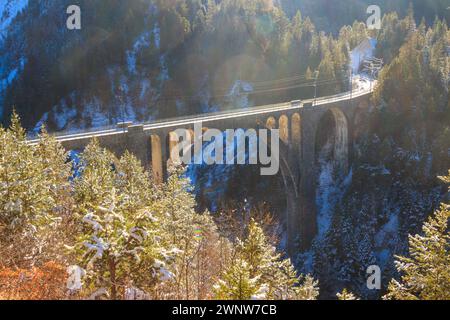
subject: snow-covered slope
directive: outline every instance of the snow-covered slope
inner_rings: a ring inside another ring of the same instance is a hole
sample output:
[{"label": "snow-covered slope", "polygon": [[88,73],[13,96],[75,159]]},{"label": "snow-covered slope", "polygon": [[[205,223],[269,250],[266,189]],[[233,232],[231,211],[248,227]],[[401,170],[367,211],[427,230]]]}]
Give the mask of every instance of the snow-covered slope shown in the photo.
[{"label": "snow-covered slope", "polygon": [[6,35],[8,28],[13,20],[28,4],[28,0],[0,0],[0,42]]},{"label": "snow-covered slope", "polygon": [[350,62],[353,74],[358,74],[361,66],[364,60],[375,57],[374,56],[377,43],[377,40],[372,38],[368,38],[351,51],[350,56]]},{"label": "snow-covered slope", "polygon": [[[5,39],[7,35],[11,24],[17,16],[20,13],[25,9],[28,4],[28,0],[0,0],[0,52],[3,52],[2,47],[3,49]],[[25,64],[25,60],[22,58],[15,59],[15,61],[11,61],[7,56],[0,53],[0,121],[2,120],[3,110],[3,96],[5,91],[9,85],[17,76]]]}]

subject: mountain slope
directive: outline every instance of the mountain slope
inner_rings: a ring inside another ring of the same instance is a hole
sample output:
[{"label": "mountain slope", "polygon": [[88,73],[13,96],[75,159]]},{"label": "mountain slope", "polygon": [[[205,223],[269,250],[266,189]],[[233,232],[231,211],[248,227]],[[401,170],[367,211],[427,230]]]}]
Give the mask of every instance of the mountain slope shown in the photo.
[{"label": "mountain slope", "polygon": [[[10,29],[11,24],[17,16],[25,9],[28,4],[28,0],[0,0],[0,50],[7,45],[4,43]],[[3,97],[7,87],[11,84],[23,67],[23,60],[19,59],[14,59],[16,63],[8,59],[7,54],[1,54],[0,57],[0,120],[1,122],[3,111]]]},{"label": "mountain slope", "polygon": [[[330,93],[338,92],[348,85],[343,70],[348,58],[347,50],[335,40],[318,33],[309,19],[294,18],[289,20],[282,10],[271,1],[255,0],[191,1],[177,0],[170,3],[160,0],[137,0],[130,3],[116,0],[92,1],[82,0],[78,1],[82,11],[82,31],[70,31],[65,28],[65,9],[73,1],[65,0],[58,1],[38,0],[30,3],[25,13],[15,20],[0,51],[4,66],[1,77],[5,79],[10,71],[21,70],[2,93],[5,123],[14,106],[29,130],[45,122],[52,130],[73,130],[111,125],[123,120],[142,121],[177,116],[275,101],[283,101],[311,94],[310,88],[274,91],[246,99],[246,95],[257,89],[262,92],[275,86],[288,87],[299,84],[299,75],[318,68],[323,59],[331,60],[334,68],[322,76],[337,80],[329,89]],[[275,79],[293,77],[297,76],[297,83],[277,83]]]},{"label": "mountain slope", "polygon": [[0,0],[0,40],[7,36],[6,35],[9,27],[11,23],[14,19],[28,4],[28,0]]}]

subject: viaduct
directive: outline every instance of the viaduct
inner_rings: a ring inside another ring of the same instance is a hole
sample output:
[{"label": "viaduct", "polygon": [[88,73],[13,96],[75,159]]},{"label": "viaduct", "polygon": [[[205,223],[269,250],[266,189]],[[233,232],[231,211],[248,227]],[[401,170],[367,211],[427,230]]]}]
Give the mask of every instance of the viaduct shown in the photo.
[{"label": "viaduct", "polygon": [[326,116],[334,121],[334,125],[330,126],[331,136],[334,141],[333,158],[342,173],[348,172],[351,162],[357,122],[362,113],[368,112],[372,90],[366,87],[356,92],[348,93],[311,100],[256,107],[243,110],[204,114],[197,116],[168,120],[146,124],[121,124],[115,129],[62,136],[56,137],[67,150],[83,150],[93,138],[97,138],[101,145],[119,156],[127,150],[135,155],[147,168],[151,168],[156,179],[161,183],[166,176],[166,170],[173,146],[170,137],[176,129],[193,130],[195,123],[202,123],[203,127],[223,130],[230,129],[248,129],[267,128],[280,130],[280,171],[284,182],[287,202],[288,247],[291,252],[298,249],[297,243],[302,251],[309,248],[317,232],[316,206],[317,160],[317,141],[319,125]]}]

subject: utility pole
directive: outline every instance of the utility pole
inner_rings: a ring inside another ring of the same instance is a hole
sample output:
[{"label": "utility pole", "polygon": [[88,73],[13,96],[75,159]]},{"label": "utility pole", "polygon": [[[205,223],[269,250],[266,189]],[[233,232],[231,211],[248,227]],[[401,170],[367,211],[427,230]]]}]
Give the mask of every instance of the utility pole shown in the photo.
[{"label": "utility pole", "polygon": [[314,89],[315,87],[314,100],[314,106],[316,105],[317,99],[317,82],[319,74],[319,72],[317,69],[314,74],[315,76]]}]

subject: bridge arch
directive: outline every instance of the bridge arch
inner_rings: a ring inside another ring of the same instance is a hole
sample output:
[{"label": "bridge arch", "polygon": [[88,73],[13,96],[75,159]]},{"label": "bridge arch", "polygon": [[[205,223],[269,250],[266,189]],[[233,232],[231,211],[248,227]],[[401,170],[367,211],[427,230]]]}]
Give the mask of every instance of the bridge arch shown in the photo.
[{"label": "bridge arch", "polygon": [[301,141],[301,117],[299,113],[294,113],[291,118],[291,142],[294,149],[296,150],[300,149]]},{"label": "bridge arch", "polygon": [[180,138],[178,134],[176,132],[172,131],[173,132],[169,132],[168,139],[169,139],[168,144],[169,142],[169,160],[174,164],[180,164],[181,162],[179,143]]},{"label": "bridge arch", "polygon": [[269,117],[266,122],[266,128],[269,129],[276,129],[277,122],[275,118],[273,117]]},{"label": "bridge arch", "polygon": [[349,122],[345,114],[338,108],[331,108],[323,114],[319,121],[317,128],[315,145],[316,143],[316,161],[321,157],[325,157],[329,160],[333,160],[335,169],[346,176],[349,165]]},{"label": "bridge arch", "polygon": [[279,124],[280,136],[280,140],[287,145],[289,142],[290,137],[289,126],[289,118],[285,115],[281,115],[279,119]]}]

